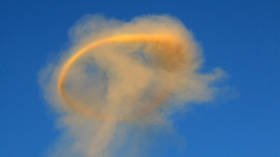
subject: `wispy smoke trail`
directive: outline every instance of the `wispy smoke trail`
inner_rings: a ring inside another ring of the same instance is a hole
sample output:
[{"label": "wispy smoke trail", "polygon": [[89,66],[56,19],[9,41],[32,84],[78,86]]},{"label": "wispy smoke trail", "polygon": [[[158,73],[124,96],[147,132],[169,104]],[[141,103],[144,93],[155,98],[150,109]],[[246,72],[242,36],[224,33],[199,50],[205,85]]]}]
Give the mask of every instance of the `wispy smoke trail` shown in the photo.
[{"label": "wispy smoke trail", "polygon": [[[199,72],[201,65],[201,56],[190,34],[178,20],[168,16],[148,16],[136,18],[130,22],[124,22],[113,19],[108,19],[98,16],[90,16],[82,20],[71,30],[72,44],[69,51],[65,52],[61,60],[51,68],[45,71],[42,84],[48,99],[61,114],[61,122],[67,129],[67,140],[58,145],[52,156],[61,157],[68,156],[95,157],[118,156],[112,152],[117,130],[125,130],[123,125],[138,127],[134,124],[154,124],[163,123],[168,112],[191,102],[198,102],[210,100],[213,96],[214,90],[212,84],[218,77],[220,73],[212,73],[204,74]],[[123,132],[122,141],[117,142],[120,144],[127,140]]]}]

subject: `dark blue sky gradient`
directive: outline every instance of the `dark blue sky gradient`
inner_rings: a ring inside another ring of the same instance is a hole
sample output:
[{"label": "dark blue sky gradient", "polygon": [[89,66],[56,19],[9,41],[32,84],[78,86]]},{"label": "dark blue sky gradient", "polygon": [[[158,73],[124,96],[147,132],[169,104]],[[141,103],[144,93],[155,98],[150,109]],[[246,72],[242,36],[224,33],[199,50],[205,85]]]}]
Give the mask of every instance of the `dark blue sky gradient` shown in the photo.
[{"label": "dark blue sky gradient", "polygon": [[176,130],[186,141],[186,149],[185,154],[171,153],[176,149],[170,146],[157,156],[192,157],[280,157],[280,91],[280,73],[279,69],[280,65],[280,0],[241,0],[229,1],[215,0],[211,1],[203,0],[184,1],[166,0],[143,0],[139,1],[125,0],[75,1],[71,0],[63,1],[51,0],[47,1],[27,0],[23,1],[7,0],[0,0],[0,6],[0,97],[0,157],[42,157],[59,136],[59,132],[55,127],[55,116],[44,100],[38,84],[38,74],[41,68],[56,56],[58,52],[68,47],[68,30],[79,19],[85,15],[99,13],[109,17],[127,20],[139,15],[160,14],[168,14],[179,18],[193,33],[203,50],[206,71],[216,67],[221,67],[228,73],[228,79],[224,83],[229,89],[214,102],[204,105],[191,107],[188,113],[179,113],[173,117]]}]

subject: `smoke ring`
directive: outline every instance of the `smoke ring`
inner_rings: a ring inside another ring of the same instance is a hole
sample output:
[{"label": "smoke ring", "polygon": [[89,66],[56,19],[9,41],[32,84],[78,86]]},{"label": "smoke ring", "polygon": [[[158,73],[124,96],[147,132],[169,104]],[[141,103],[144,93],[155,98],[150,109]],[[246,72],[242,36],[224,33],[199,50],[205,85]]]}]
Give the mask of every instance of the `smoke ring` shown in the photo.
[{"label": "smoke ring", "polygon": [[[125,44],[138,43],[146,45],[151,45],[151,43],[155,44],[167,44],[176,45],[173,52],[176,52],[182,46],[179,40],[176,40],[176,37],[172,36],[172,34],[156,34],[151,35],[143,34],[131,34],[127,35],[119,35],[113,36],[106,38],[101,39],[90,43],[81,48],[68,58],[61,67],[58,73],[57,88],[58,94],[64,103],[69,108],[81,115],[88,117],[92,117],[96,119],[102,120],[108,116],[101,113],[95,111],[91,108],[78,102],[75,102],[70,96],[66,94],[65,89],[65,82],[69,73],[76,62],[85,55],[95,49],[101,46],[105,46],[108,44]],[[150,108],[149,111],[153,110],[161,105],[162,99],[157,99],[152,101],[155,105]],[[164,91],[158,95],[167,95],[169,91]],[[138,115],[134,115],[135,118]]]}]

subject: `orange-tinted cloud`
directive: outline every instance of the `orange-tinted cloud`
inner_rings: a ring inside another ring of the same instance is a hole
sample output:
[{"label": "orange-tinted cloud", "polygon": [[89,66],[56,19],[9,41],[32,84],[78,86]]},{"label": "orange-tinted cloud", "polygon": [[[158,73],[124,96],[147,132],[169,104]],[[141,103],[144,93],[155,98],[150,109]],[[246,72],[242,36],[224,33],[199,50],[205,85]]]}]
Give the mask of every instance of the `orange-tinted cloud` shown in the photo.
[{"label": "orange-tinted cloud", "polygon": [[72,29],[73,42],[70,49],[56,66],[53,67],[46,82],[42,84],[47,93],[47,97],[62,114],[62,123],[70,130],[69,134],[74,137],[71,151],[64,152],[58,147],[54,156],[69,156],[78,152],[81,156],[90,157],[104,157],[110,154],[112,155],[109,148],[114,138],[115,133],[121,123],[158,123],[163,121],[165,115],[163,112],[188,104],[190,102],[210,100],[213,97],[214,91],[210,84],[218,78],[217,73],[203,74],[198,72],[201,67],[201,55],[189,32],[179,21],[171,17],[165,16],[148,16],[136,18],[130,22],[126,22],[94,16],[86,18],[83,20]]}]

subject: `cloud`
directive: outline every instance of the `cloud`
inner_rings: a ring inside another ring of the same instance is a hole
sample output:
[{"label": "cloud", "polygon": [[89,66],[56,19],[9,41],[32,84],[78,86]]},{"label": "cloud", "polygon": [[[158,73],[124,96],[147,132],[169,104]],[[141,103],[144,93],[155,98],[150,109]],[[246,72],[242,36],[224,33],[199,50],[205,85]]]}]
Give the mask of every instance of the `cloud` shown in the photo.
[{"label": "cloud", "polygon": [[[128,156],[140,156],[139,142],[147,136],[151,126],[163,127],[168,125],[168,114],[192,103],[208,101],[214,97],[216,89],[213,84],[222,74],[222,70],[215,70],[211,73],[201,73],[201,54],[190,33],[179,20],[169,16],[146,16],[138,17],[128,22],[110,19],[100,16],[87,16],[78,22],[70,31],[71,42],[69,50],[63,52],[59,61],[46,66],[43,72],[41,84],[47,99],[60,114],[59,123],[65,128],[63,138],[55,147],[50,156],[57,157],[69,157],[73,156],[90,157],[120,156],[120,150],[126,151]],[[131,139],[131,134],[137,133],[142,136],[129,145],[129,151],[120,146],[127,146]]]}]

